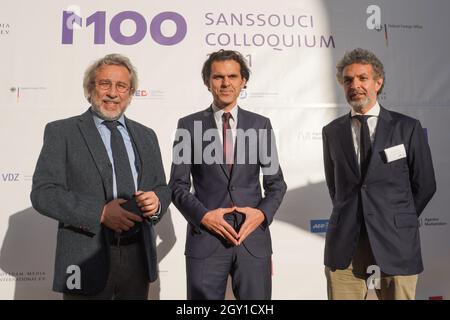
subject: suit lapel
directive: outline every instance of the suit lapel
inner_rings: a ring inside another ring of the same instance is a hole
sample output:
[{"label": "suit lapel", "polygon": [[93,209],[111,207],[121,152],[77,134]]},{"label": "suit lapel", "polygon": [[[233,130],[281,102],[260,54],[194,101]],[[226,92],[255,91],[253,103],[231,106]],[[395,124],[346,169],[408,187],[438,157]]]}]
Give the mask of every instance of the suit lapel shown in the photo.
[{"label": "suit lapel", "polygon": [[390,136],[393,128],[392,123],[392,117],[389,111],[384,108],[380,106],[380,112],[377,123],[375,137],[373,145],[373,150],[366,177],[372,172],[376,172],[375,167],[381,163],[379,153],[383,151]]},{"label": "suit lapel", "polygon": [[112,169],[112,165],[107,154],[106,149],[101,138],[99,133],[96,127],[90,111],[89,110],[83,114],[79,118],[78,125],[82,135],[91,154],[102,179],[104,187],[106,191],[106,196],[107,200],[113,199],[113,185],[112,176],[113,174]]},{"label": "suit lapel", "polygon": [[351,117],[350,112],[347,117],[343,117],[340,124],[337,134],[339,138],[344,154],[352,170],[356,176],[360,177],[360,172],[356,155],[356,152],[353,141],[351,121]]}]

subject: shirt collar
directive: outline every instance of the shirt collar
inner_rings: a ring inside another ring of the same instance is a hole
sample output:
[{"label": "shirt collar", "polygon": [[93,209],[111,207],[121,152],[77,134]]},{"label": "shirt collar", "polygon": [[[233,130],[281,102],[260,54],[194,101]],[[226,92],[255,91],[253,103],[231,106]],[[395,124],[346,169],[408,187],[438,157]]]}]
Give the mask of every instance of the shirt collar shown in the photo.
[{"label": "shirt collar", "polygon": [[[363,114],[369,116],[373,116],[378,117],[380,112],[380,106],[377,100],[375,104],[367,113]],[[362,115],[359,113],[355,112],[353,108],[351,108],[351,117],[355,116],[356,115]]]},{"label": "shirt collar", "polygon": [[[212,107],[212,109],[214,113],[214,115],[216,122],[218,121],[222,121],[222,116],[224,112],[224,111],[215,106],[213,102]],[[230,111],[232,118],[233,121],[237,121],[238,109],[237,103]]]}]

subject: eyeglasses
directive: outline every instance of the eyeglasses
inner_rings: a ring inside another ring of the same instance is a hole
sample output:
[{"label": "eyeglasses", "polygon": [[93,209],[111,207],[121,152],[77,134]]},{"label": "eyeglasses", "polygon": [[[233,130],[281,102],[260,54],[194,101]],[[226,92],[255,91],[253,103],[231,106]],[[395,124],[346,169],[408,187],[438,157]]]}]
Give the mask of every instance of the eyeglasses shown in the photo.
[{"label": "eyeglasses", "polygon": [[[112,87],[112,82],[108,80],[100,80],[102,81],[98,81],[96,84],[101,90],[105,90],[106,91],[111,89]],[[124,93],[130,90],[130,86],[128,84],[121,82],[116,82],[115,85],[116,90],[120,93]]]}]

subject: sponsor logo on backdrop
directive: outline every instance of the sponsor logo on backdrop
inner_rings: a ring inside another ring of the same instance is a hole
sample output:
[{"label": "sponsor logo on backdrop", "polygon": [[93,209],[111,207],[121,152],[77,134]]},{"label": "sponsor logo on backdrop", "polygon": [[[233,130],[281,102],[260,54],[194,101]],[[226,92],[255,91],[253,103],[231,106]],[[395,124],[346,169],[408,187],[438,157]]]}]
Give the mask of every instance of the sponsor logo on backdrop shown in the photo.
[{"label": "sponsor logo on backdrop", "polygon": [[1,22],[0,23],[0,37],[8,36],[10,33],[10,25],[9,23]]},{"label": "sponsor logo on backdrop", "polygon": [[386,91],[386,87],[384,87],[382,92],[377,96],[377,101],[378,99],[379,103],[382,103],[386,101],[388,94],[387,89]]},{"label": "sponsor logo on backdrop", "polygon": [[[293,48],[323,48],[327,49],[335,48],[335,40],[332,34],[319,32],[317,27],[323,21],[310,13],[273,13],[235,12],[231,13],[215,12],[200,13],[199,19],[202,19],[206,30],[203,39],[208,46],[217,47],[233,46],[238,47],[265,47],[280,51]],[[187,21],[181,13],[171,11],[144,13],[130,10],[119,12],[96,11],[83,14],[81,8],[77,6],[71,6],[62,12],[61,29],[61,43],[67,45],[76,44],[76,33],[92,33],[92,44],[100,45],[112,42],[122,45],[132,45],[145,41],[164,46],[170,46],[177,45],[185,39],[188,29]]]},{"label": "sponsor logo on backdrop", "polygon": [[15,183],[25,181],[31,181],[32,179],[32,175],[25,175],[21,173],[15,172],[1,172],[0,175],[0,183]]},{"label": "sponsor logo on backdrop", "polygon": [[423,30],[423,25],[415,24],[409,21],[400,23],[390,23],[382,20],[382,11],[379,5],[369,5],[366,10],[366,14],[368,15],[366,22],[366,26],[369,30],[373,30],[379,32],[384,37],[386,46],[389,46],[389,34],[395,31],[411,32]]},{"label": "sponsor logo on backdrop", "polygon": [[0,271],[0,283],[5,282],[31,282],[46,281],[46,272],[44,271],[16,271],[5,273],[7,272]]},{"label": "sponsor logo on backdrop", "polygon": [[[71,6],[62,12],[61,37],[61,43],[65,45],[71,45],[77,43],[75,33],[93,33],[92,42],[96,45],[101,45],[111,41],[117,44],[124,45],[134,45],[143,41],[157,44],[163,46],[171,46],[176,45],[184,40],[187,32],[187,23],[184,17],[180,14],[176,12],[168,11],[156,13],[142,13],[135,11],[110,12],[102,11],[91,12],[86,16],[81,13],[81,8],[77,6]],[[107,29],[109,33],[107,38]]]},{"label": "sponsor logo on backdrop", "polygon": [[321,131],[307,130],[299,130],[296,135],[298,141],[307,141],[318,140],[322,140],[322,133]]},{"label": "sponsor logo on backdrop", "polygon": [[28,95],[28,94],[34,91],[36,92],[39,91],[47,90],[47,88],[45,87],[24,87],[19,86],[15,87],[11,87],[9,90],[10,92],[16,96],[16,102],[19,103],[21,98],[26,94],[23,92],[27,92],[27,97]]},{"label": "sponsor logo on backdrop", "polygon": [[442,218],[436,217],[420,217],[419,220],[419,226],[422,227],[431,227],[446,226],[447,224],[447,222],[442,220]]},{"label": "sponsor logo on backdrop", "polygon": [[335,40],[332,34],[324,34],[317,31],[317,27],[322,21],[316,16],[309,13],[277,13],[235,12],[230,13],[216,12],[207,12],[203,14],[203,22],[206,28],[204,40],[207,45],[213,47],[225,47],[230,46],[248,48],[264,47],[279,51],[292,49],[324,48],[326,49],[335,48]]},{"label": "sponsor logo on backdrop", "polygon": [[138,89],[134,94],[134,98],[138,100],[164,100],[165,98],[165,92],[161,90],[155,89]]},{"label": "sponsor logo on backdrop", "polygon": [[326,233],[329,221],[329,219],[318,219],[316,220],[310,220],[310,229],[311,233]]}]

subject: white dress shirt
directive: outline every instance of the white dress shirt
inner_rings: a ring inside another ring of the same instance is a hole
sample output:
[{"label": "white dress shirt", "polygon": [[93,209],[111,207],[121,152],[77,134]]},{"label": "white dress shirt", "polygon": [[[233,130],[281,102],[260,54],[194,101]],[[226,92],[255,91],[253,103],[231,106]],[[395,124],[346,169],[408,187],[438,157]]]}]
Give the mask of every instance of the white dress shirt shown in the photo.
[{"label": "white dress shirt", "polygon": [[[223,120],[222,116],[224,113],[224,111],[220,109],[213,104],[212,105],[212,110],[213,108],[215,122],[218,129],[219,135],[222,143],[223,145],[223,134],[222,130],[223,126]],[[231,116],[229,120],[229,124],[232,131],[233,139],[233,151],[234,149],[235,142],[236,138],[237,120],[238,113],[238,109],[237,105],[235,105],[230,112]]]}]

